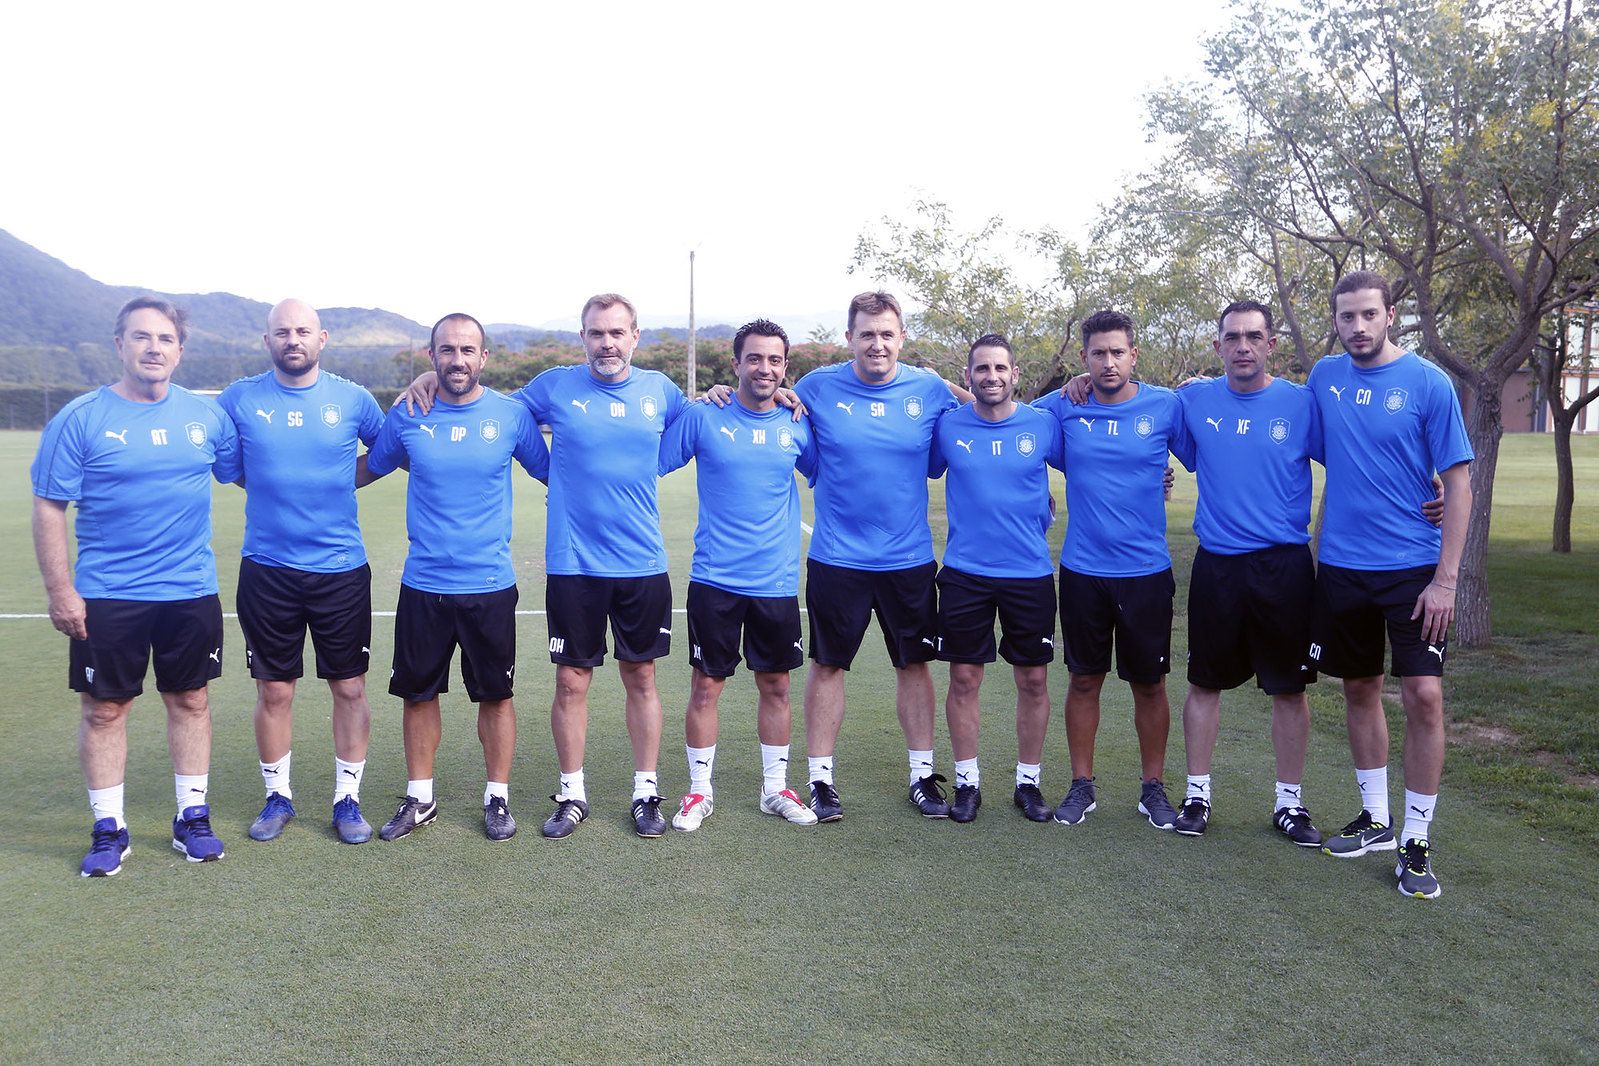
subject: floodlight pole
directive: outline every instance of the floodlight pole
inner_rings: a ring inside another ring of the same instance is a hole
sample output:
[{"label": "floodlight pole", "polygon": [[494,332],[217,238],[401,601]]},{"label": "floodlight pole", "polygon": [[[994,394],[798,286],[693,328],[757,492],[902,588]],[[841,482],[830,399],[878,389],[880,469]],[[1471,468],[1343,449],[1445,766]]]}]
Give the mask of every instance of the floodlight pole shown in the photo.
[{"label": "floodlight pole", "polygon": [[687,393],[690,398],[695,397],[697,392],[697,368],[694,277],[695,253],[692,249],[689,253],[689,318],[688,341]]}]

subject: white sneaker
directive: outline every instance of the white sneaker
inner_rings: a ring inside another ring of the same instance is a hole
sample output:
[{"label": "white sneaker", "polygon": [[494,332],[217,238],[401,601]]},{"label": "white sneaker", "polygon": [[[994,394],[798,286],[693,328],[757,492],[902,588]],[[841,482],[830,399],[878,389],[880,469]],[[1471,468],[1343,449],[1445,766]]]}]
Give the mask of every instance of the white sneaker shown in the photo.
[{"label": "white sneaker", "polygon": [[680,810],[673,816],[672,823],[675,829],[687,832],[696,831],[715,808],[711,797],[695,793],[691,793],[683,797]]},{"label": "white sneaker", "polygon": [[762,812],[781,817],[792,823],[799,825],[813,825],[817,823],[817,816],[813,810],[799,799],[791,789],[785,788],[778,792],[762,794],[759,803]]}]

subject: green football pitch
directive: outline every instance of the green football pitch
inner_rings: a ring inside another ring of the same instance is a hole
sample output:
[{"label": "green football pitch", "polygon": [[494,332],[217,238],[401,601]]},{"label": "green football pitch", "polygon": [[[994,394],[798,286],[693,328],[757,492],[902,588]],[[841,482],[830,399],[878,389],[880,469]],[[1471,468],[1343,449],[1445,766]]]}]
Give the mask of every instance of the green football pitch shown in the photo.
[{"label": "green football pitch", "polygon": [[[1395,892],[1391,853],[1342,862],[1288,845],[1269,828],[1272,770],[1266,698],[1245,689],[1224,699],[1211,832],[1197,840],[1154,831],[1137,813],[1138,762],[1126,687],[1110,681],[1098,748],[1099,810],[1081,827],[1027,823],[1011,805],[1014,690],[1006,669],[991,669],[984,696],[985,807],[974,825],[924,821],[906,801],[904,743],[893,712],[893,677],[874,629],[852,673],[837,767],[848,817],[837,825],[800,829],[759,813],[753,683],[741,672],[724,694],[715,814],[699,832],[640,841],[627,818],[631,767],[614,667],[596,672],[587,763],[592,816],[568,841],[538,835],[557,778],[547,722],[551,683],[542,613],[543,488],[518,475],[515,553],[521,581],[520,734],[510,803],[523,828],[510,843],[488,843],[481,831],[482,762],[471,708],[455,680],[438,765],[440,821],[400,842],[344,847],[329,831],[332,761],[327,687],[304,682],[297,710],[294,781],[300,817],[279,840],[260,845],[245,835],[262,799],[238,627],[229,620],[225,676],[213,686],[212,822],[229,849],[223,862],[191,867],[168,844],[173,793],[159,701],[149,691],[132,714],[127,802],[134,852],[116,879],[78,878],[90,820],[75,754],[77,699],[65,689],[66,641],[49,627],[30,548],[28,470],[38,434],[0,432],[1,531],[15,559],[0,575],[5,698],[0,699],[0,889],[5,935],[0,943],[0,1061],[992,1061],[1593,1061],[1599,1057],[1599,850],[1506,804],[1492,751],[1446,782],[1435,837],[1443,898],[1423,904]],[[1578,441],[1584,481],[1573,557],[1546,553],[1553,464],[1547,439],[1506,439],[1496,519],[1494,586],[1505,630],[1534,645],[1557,590],[1578,633],[1553,634],[1591,661],[1599,579],[1599,440]],[[1305,794],[1324,832],[1353,817],[1357,805],[1335,682],[1318,684]],[[398,701],[386,695],[381,666],[372,673],[373,738],[362,797],[369,820],[381,824],[405,787]],[[405,550],[403,474],[361,492],[379,611],[392,609]],[[683,792],[682,715],[689,679],[681,638],[658,673],[666,711],[661,784],[669,800]],[[662,508],[679,606],[685,591],[695,509],[692,467],[662,482]],[[1592,689],[1522,687],[1516,708],[1594,732]],[[244,497],[232,487],[216,489],[215,539],[225,605],[231,610]],[[1181,664],[1193,484],[1182,477],[1168,514],[1180,588],[1174,650]],[[1067,677],[1057,665],[1044,790],[1058,800],[1069,779],[1059,708]],[[1449,693],[1465,701],[1485,653],[1457,653]],[[1179,671],[1167,779],[1182,790]],[[803,742],[796,675],[793,786],[803,789]],[[374,621],[374,664],[390,659],[392,620]],[[1599,817],[1591,784],[1573,792],[1587,808],[1584,825]],[[947,734],[939,722],[939,768],[950,773]],[[1401,797],[1397,727],[1391,790]],[[943,526],[940,488],[934,485],[934,530]]]}]

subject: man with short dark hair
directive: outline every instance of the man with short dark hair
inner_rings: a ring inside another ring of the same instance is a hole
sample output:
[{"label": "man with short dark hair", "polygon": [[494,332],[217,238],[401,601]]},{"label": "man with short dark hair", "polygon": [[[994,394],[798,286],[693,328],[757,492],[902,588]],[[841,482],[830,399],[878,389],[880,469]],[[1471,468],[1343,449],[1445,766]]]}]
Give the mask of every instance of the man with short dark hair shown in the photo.
[{"label": "man with short dark hair", "polygon": [[1109,309],[1090,316],[1082,323],[1082,356],[1092,391],[1085,405],[1075,405],[1057,392],[1037,402],[1060,420],[1064,437],[1068,523],[1060,559],[1060,608],[1065,660],[1071,675],[1065,711],[1073,781],[1053,817],[1062,824],[1079,825],[1097,806],[1093,761],[1102,688],[1114,647],[1118,674],[1132,690],[1142,772],[1140,810],[1157,829],[1172,829],[1176,816],[1161,782],[1170,720],[1164,679],[1169,667],[1174,582],[1165,534],[1164,482],[1169,446],[1179,421],[1178,400],[1173,392],[1132,378],[1138,355],[1131,318]]},{"label": "man with short dark hair", "polygon": [[939,375],[898,361],[907,334],[898,301],[886,292],[865,292],[851,300],[847,320],[851,361],[811,370],[795,387],[809,411],[820,454],[814,492],[815,524],[808,553],[806,598],[811,662],[804,696],[812,810],[823,823],[841,820],[844,810],[834,783],[834,752],[845,709],[845,677],[875,611],[896,676],[896,710],[908,747],[910,801],[926,817],[948,817],[949,811],[933,761],[935,695],[928,663],[935,655],[936,573],[928,515],[927,466],[936,419],[956,403]]},{"label": "man with short dark hair", "polygon": [[1309,390],[1271,374],[1269,364],[1276,345],[1270,308],[1255,301],[1238,301],[1221,311],[1215,348],[1226,377],[1190,384],[1177,390],[1182,417],[1170,450],[1199,479],[1194,529],[1199,541],[1189,589],[1189,686],[1182,713],[1188,769],[1186,795],[1174,826],[1179,834],[1197,837],[1205,832],[1212,812],[1211,761],[1217,739],[1221,693],[1253,678],[1271,700],[1276,777],[1272,825],[1297,846],[1318,847],[1322,839],[1304,802],[1302,781],[1310,721],[1305,688],[1316,679],[1305,658],[1315,578],[1308,531],[1312,485],[1310,466],[1317,415]]},{"label": "man with short dark hair", "polygon": [[263,339],[274,368],[230,384],[217,399],[240,432],[247,499],[237,598],[247,664],[257,688],[254,726],[267,801],[248,832],[256,841],[276,838],[295,815],[291,777],[293,704],[308,629],[315,648],[317,674],[330,685],[335,754],[332,828],[343,842],[357,844],[369,840],[372,830],[360,812],[359,799],[372,718],[364,684],[370,658],[371,574],[360,529],[355,494],[359,445],[372,445],[383,423],[383,412],[367,389],[321,368],[319,359],[328,337],[314,307],[292,298],[272,307]]},{"label": "man with short dark hair", "polygon": [[[1324,672],[1343,679],[1349,737],[1363,809],[1323,850],[1341,858],[1400,848],[1395,874],[1400,893],[1433,899],[1442,892],[1431,868],[1430,825],[1435,812],[1445,752],[1442,675],[1471,506],[1470,463],[1474,457],[1454,388],[1440,367],[1396,346],[1389,337],[1396,310],[1386,278],[1360,270],[1342,277],[1330,295],[1333,324],[1346,353],[1321,359],[1310,372],[1309,386],[1319,410],[1327,476],[1310,659]],[[1389,739],[1382,698],[1385,630],[1404,709],[1405,822],[1397,841],[1390,822],[1387,777]],[[1445,484],[1445,502],[1441,533],[1418,514],[1418,504],[1432,495],[1435,472]]]},{"label": "man with short dark hair", "polygon": [[1051,708],[1047,672],[1054,655],[1056,597],[1047,533],[1053,519],[1047,467],[1064,468],[1060,422],[1048,413],[1014,401],[1020,371],[1008,340],[988,333],[970,346],[965,377],[974,402],[942,415],[935,432],[929,471],[934,478],[947,473],[946,495],[949,532],[938,584],[938,657],[950,664],[946,714],[955,763],[955,790],[949,817],[962,824],[974,820],[981,802],[978,750],[980,692],[986,664],[996,660],[994,628],[996,615],[1004,633],[996,653],[1012,665],[1017,692],[1016,721],[1018,748],[1014,802],[1032,821],[1047,821],[1052,813],[1040,790],[1042,753]]},{"label": "man with short dark hair", "polygon": [[763,771],[759,810],[801,825],[815,824],[816,816],[786,784],[791,735],[790,672],[804,661],[797,596],[800,549],[800,506],[794,471],[814,475],[816,452],[808,419],[795,420],[774,400],[788,367],[788,337],[778,325],[760,318],[741,327],[733,338],[733,369],[739,385],[726,407],[695,403],[663,434],[659,467],[662,475],[695,461],[698,491],[698,518],[687,605],[692,687],[684,722],[690,786],[671,822],[677,830],[695,831],[714,810],[713,780],[720,694],[740,660],[740,644],[758,687],[757,721]]},{"label": "man with short dark hair", "polygon": [[483,747],[487,780],[483,801],[485,833],[491,841],[509,840],[517,828],[509,809],[509,778],[515,746],[514,702],[516,578],[510,551],[513,499],[511,465],[513,459],[540,482],[549,477],[549,454],[537,424],[523,405],[481,385],[480,376],[487,359],[488,340],[478,320],[458,312],[441,318],[431,330],[429,352],[438,380],[438,401],[429,412],[414,414],[399,406],[392,408],[366,457],[369,474],[378,478],[403,465],[409,470],[406,517],[409,546],[396,609],[393,663],[389,691],[404,701],[403,730],[408,779],[404,801],[378,833],[383,840],[397,840],[438,817],[433,768],[442,730],[439,696],[448,691],[451,660],[459,646],[467,696],[479,705],[478,734]]},{"label": "man with short dark hair", "polygon": [[[123,367],[119,381],[74,399],[48,422],[32,467],[33,537],[54,627],[69,637],[69,686],[80,694],[79,750],[93,815],[92,844],[79,869],[83,877],[116,875],[132,848],[123,809],[128,719],[153,653],[156,685],[166,707],[177,807],[171,843],[190,863],[221,859],[225,849],[210,827],[208,795],[211,724],[207,685],[221,673],[223,627],[214,556],[210,546],[211,480],[229,483],[240,477],[238,436],[230,419],[212,402],[171,383],[188,335],[185,315],[164,298],[139,297],[125,303],[117,318],[114,342]],[[70,562],[66,514],[68,503],[76,505],[77,564],[75,576]]]}]

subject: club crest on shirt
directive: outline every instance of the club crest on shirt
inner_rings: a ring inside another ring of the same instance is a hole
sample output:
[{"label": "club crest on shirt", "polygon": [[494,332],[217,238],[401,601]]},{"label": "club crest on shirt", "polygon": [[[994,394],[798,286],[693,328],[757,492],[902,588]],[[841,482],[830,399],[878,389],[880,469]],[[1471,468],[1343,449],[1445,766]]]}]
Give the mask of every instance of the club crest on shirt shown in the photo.
[{"label": "club crest on shirt", "polygon": [[1154,427],[1153,418],[1148,415],[1140,415],[1134,421],[1134,432],[1141,438],[1147,438],[1153,433]]},{"label": "club crest on shirt", "polygon": [[787,450],[794,447],[794,437],[792,431],[785,427],[778,430],[778,441],[780,449]]},{"label": "club crest on shirt", "polygon": [[197,447],[203,446],[207,438],[206,426],[199,422],[190,422],[185,426],[186,436],[190,443]]},{"label": "club crest on shirt", "polygon": [[903,404],[903,408],[906,416],[913,420],[919,419],[923,412],[923,403],[920,397],[913,397],[905,398]]},{"label": "club crest on shirt", "polygon": [[1384,409],[1390,413],[1399,413],[1405,406],[1408,395],[1406,390],[1401,388],[1393,388],[1386,393],[1384,399]]},{"label": "club crest on shirt", "polygon": [[1291,426],[1287,419],[1275,418],[1269,424],[1269,435],[1271,440],[1280,444],[1288,439]]},{"label": "club crest on shirt", "polygon": [[657,402],[653,396],[644,396],[640,401],[640,411],[644,418],[648,419],[652,419],[656,416],[657,410]]},{"label": "club crest on shirt", "polygon": [[341,420],[341,408],[336,404],[329,403],[323,405],[320,410],[321,421],[327,426],[332,427],[338,425]]},{"label": "club crest on shirt", "polygon": [[499,438],[500,432],[500,425],[497,419],[485,419],[480,422],[479,430],[481,438],[487,442],[492,442]]},{"label": "club crest on shirt", "polygon": [[1022,433],[1017,436],[1015,441],[1018,452],[1024,457],[1031,456],[1036,449],[1036,438],[1034,434],[1030,433]]}]

